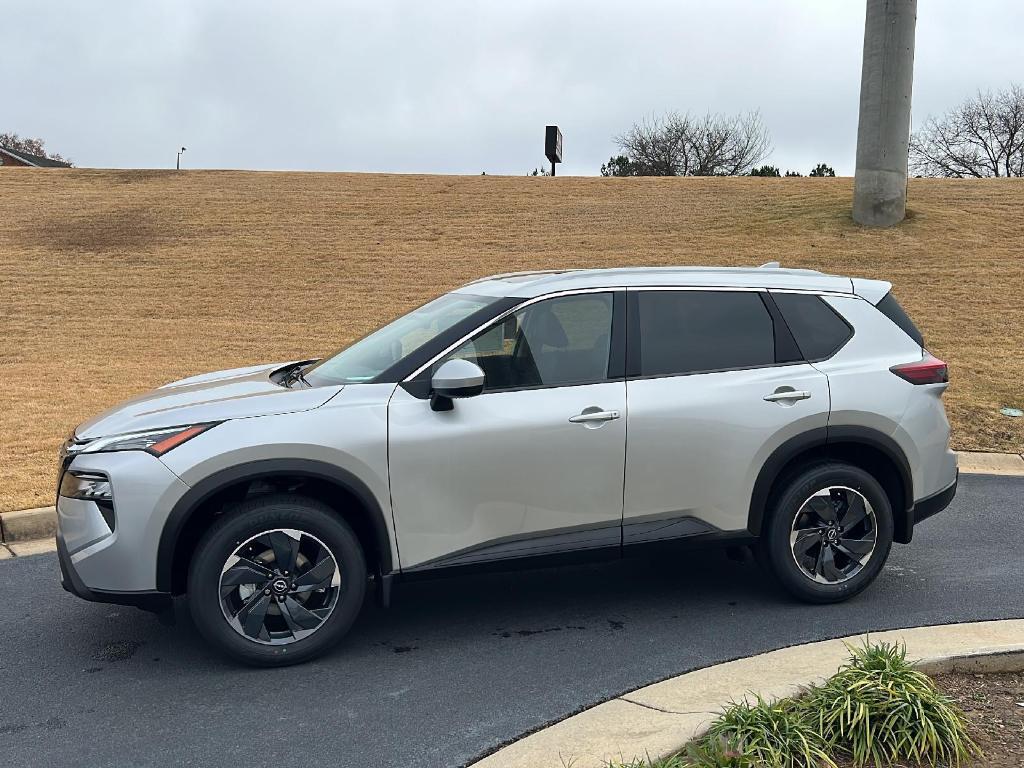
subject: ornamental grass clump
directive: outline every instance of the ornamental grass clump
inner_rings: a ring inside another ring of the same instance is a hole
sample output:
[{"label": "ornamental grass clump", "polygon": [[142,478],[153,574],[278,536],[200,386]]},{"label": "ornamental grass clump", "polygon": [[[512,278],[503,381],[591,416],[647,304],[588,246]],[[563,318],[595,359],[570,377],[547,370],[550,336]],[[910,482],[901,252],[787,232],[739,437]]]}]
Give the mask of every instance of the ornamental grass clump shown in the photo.
[{"label": "ornamental grass clump", "polygon": [[968,735],[966,719],[950,699],[938,691],[931,679],[907,662],[905,645],[882,643],[851,649],[851,660],[824,684],[809,691],[799,702],[806,718],[825,741],[850,754],[855,765],[887,766],[898,761],[927,765],[957,765],[981,751]]},{"label": "ornamental grass clump", "polygon": [[797,702],[788,699],[770,703],[758,696],[753,703],[741,702],[732,704],[713,722],[704,738],[692,745],[679,765],[688,768],[835,768],[827,752],[828,744],[814,731],[814,722],[809,722]]}]

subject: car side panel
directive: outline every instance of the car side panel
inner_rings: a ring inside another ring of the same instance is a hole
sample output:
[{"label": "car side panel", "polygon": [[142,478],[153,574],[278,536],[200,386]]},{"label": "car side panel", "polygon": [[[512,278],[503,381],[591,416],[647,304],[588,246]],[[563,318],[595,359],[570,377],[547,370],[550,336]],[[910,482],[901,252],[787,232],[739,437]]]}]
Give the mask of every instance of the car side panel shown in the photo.
[{"label": "car side panel", "polygon": [[[753,369],[631,380],[627,381],[628,422],[624,523],[624,532],[637,522],[694,518],[722,531],[738,531],[747,529],[751,496],[759,471],[775,449],[793,437],[826,427],[829,409],[829,394],[826,377],[807,363]],[[788,405],[762,399],[784,386],[811,392],[811,398]]]},{"label": "car side panel", "polygon": [[[502,559],[560,551],[616,546],[620,543],[623,472],[626,432],[625,384],[621,380],[582,385],[492,392],[457,400],[450,411],[433,411],[426,400],[418,399],[399,387],[391,400],[389,436],[393,505],[404,571],[483,559]],[[589,425],[568,421],[588,409],[620,412],[617,419]]]},{"label": "car side panel", "polygon": [[932,496],[948,488],[957,478],[957,456],[949,447],[950,427],[941,398],[948,384],[918,385],[893,435],[893,439],[899,444],[914,471],[914,501]]}]

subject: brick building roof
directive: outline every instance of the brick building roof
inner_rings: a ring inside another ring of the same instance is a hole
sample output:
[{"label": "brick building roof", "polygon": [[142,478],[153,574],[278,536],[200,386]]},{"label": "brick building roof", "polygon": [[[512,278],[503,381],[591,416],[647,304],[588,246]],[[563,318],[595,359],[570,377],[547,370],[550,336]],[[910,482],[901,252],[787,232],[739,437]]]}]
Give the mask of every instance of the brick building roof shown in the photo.
[{"label": "brick building roof", "polygon": [[70,163],[32,154],[18,150],[11,149],[6,147],[0,146],[0,153],[8,155],[13,158],[34,167],[71,167]]}]

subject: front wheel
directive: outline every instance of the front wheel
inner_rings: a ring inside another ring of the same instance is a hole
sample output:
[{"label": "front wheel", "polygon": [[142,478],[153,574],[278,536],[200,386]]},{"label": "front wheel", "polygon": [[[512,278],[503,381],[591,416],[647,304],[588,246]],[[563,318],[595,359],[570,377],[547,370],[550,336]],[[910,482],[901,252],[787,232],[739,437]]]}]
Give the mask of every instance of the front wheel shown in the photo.
[{"label": "front wheel", "polygon": [[210,642],[236,660],[258,666],[280,666],[304,662],[326,651],[346,633],[361,609],[365,593],[367,576],[364,554],[352,529],[331,509],[315,500],[291,495],[273,495],[249,499],[223,515],[202,538],[189,568],[189,608],[198,631]]},{"label": "front wheel", "polygon": [[893,523],[891,506],[884,490],[874,477],[858,467],[840,462],[829,462],[811,466],[795,474],[774,497],[760,542],[761,559],[789,592],[804,601],[816,603],[839,602],[858,594],[874,580],[884,566],[892,545]]}]

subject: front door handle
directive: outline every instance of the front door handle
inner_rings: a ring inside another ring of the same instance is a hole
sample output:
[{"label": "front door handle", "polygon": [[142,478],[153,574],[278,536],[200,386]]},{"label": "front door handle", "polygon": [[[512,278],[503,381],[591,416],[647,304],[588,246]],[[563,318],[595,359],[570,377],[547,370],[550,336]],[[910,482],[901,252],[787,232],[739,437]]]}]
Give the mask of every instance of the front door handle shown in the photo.
[{"label": "front door handle", "polygon": [[585,424],[589,423],[615,420],[620,418],[620,412],[616,410],[607,411],[596,409],[588,408],[577,415],[569,417],[568,421],[571,423],[581,423]]},{"label": "front door handle", "polygon": [[812,393],[808,391],[800,391],[787,388],[781,388],[774,393],[764,396],[764,400],[769,402],[786,401],[794,401],[807,399],[811,397]]}]

